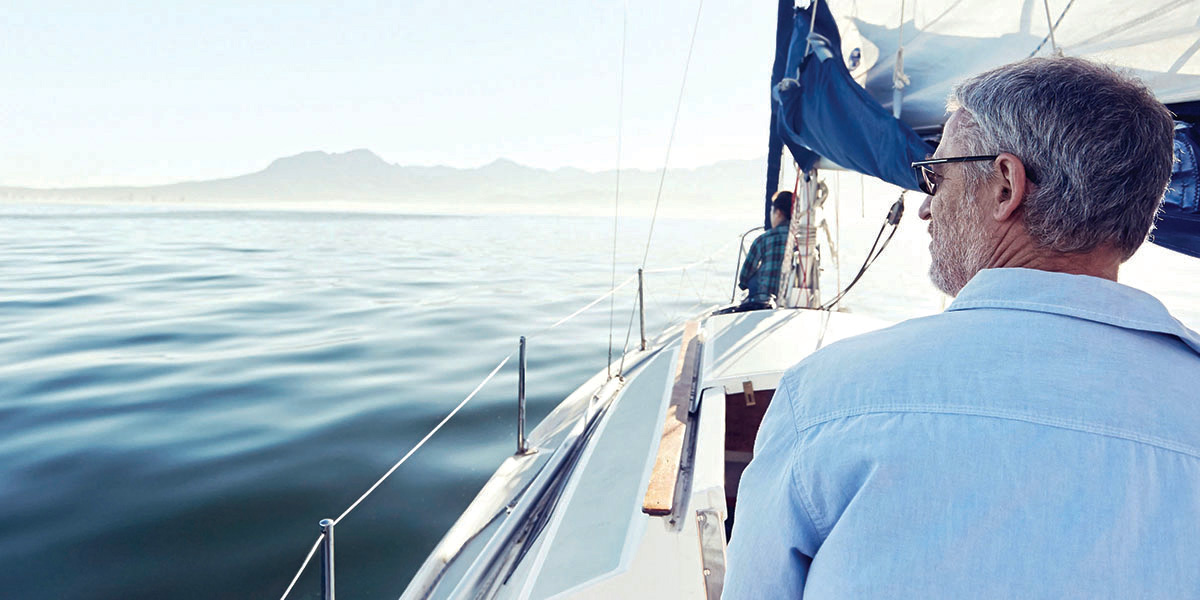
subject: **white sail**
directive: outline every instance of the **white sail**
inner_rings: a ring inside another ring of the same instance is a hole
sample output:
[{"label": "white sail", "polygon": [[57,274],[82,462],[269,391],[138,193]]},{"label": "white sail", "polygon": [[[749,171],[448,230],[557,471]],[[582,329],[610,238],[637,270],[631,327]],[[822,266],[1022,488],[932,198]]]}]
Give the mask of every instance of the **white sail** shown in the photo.
[{"label": "white sail", "polygon": [[[1056,48],[1065,55],[1089,58],[1131,70],[1147,82],[1162,102],[1170,104],[1200,99],[1200,0],[1178,0],[1135,2],[1116,0],[1024,0],[1020,2],[983,0],[828,0],[843,36],[843,55],[850,58],[855,48],[860,48],[861,65],[851,71],[880,103],[891,109],[897,50],[903,43],[903,71],[909,80],[902,90],[902,119],[915,129],[939,126],[945,119],[945,101],[954,83],[986,70],[1034,55],[1051,56]],[[1050,40],[1050,23],[1057,23]]]}]

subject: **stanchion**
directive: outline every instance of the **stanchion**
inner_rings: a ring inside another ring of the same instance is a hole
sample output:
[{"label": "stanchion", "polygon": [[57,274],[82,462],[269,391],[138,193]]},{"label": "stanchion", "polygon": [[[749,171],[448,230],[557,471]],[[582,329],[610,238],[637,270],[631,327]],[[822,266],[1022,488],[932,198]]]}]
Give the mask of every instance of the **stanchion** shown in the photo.
[{"label": "stanchion", "polygon": [[645,331],[644,291],[644,287],[643,268],[638,268],[638,297],[639,307],[640,329],[640,349],[644,351],[647,347]]},{"label": "stanchion", "polygon": [[518,427],[517,454],[526,454],[528,450],[525,437],[525,421],[526,415],[525,406],[526,402],[525,395],[526,361],[526,340],[525,336],[521,336],[519,350],[519,368],[518,391]]},{"label": "stanchion", "polygon": [[322,583],[323,591],[322,596],[323,600],[335,600],[334,567],[334,521],[330,519],[324,519],[319,522],[324,538],[322,546]]}]

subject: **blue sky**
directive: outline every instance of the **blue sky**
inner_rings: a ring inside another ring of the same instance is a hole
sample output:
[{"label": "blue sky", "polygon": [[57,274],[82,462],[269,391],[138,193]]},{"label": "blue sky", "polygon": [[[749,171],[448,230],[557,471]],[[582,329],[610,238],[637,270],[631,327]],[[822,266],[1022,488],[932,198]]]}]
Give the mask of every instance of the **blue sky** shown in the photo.
[{"label": "blue sky", "polygon": [[[393,163],[477,166],[501,157],[544,168],[571,166],[600,171],[616,165],[616,135],[623,1],[608,0],[597,3],[533,0],[504,3],[409,0],[398,2],[10,2],[0,23],[0,74],[5,82],[0,117],[0,185],[56,186],[148,184],[234,175],[261,169],[274,158],[310,150],[342,151],[367,147]],[[744,1],[709,0],[704,5],[671,165],[696,166],[727,158],[750,158],[765,154],[774,9],[769,3],[752,11]],[[623,166],[661,168],[697,6],[696,0],[629,1]]]}]

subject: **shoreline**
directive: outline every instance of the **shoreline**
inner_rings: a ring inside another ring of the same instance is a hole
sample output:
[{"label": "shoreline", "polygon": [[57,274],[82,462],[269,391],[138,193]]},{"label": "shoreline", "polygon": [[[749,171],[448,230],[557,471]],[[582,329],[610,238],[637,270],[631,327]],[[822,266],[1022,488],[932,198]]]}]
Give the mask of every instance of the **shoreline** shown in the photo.
[{"label": "shoreline", "polygon": [[[545,206],[511,203],[468,205],[450,205],[442,202],[391,204],[379,201],[188,201],[184,200],[124,201],[103,201],[74,198],[11,199],[3,203],[0,214],[13,207],[80,207],[108,209],[154,209],[166,212],[276,212],[373,214],[396,216],[516,216],[613,218],[611,206],[564,206],[559,211]],[[661,207],[658,215],[664,218],[706,221],[745,217],[749,223],[755,217],[743,211],[710,211],[702,215],[672,207]],[[619,218],[649,219],[652,215],[652,207],[619,211]]]}]

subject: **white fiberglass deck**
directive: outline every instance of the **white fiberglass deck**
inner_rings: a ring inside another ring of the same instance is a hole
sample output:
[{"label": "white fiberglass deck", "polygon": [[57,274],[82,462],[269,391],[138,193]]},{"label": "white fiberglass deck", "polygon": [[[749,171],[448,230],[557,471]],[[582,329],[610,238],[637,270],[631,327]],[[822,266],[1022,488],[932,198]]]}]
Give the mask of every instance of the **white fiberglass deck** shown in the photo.
[{"label": "white fiberglass deck", "polygon": [[649,516],[642,508],[667,409],[680,343],[678,330],[667,334],[648,350],[628,355],[626,383],[607,382],[603,371],[566,399],[529,437],[538,453],[508,458],[419,571],[403,598],[497,597],[502,598],[717,598],[723,568],[724,524],[727,515],[726,394],[742,394],[745,381],[758,390],[773,391],[784,371],[822,345],[883,326],[887,323],[855,315],[808,310],[776,310],[703,317],[700,322],[705,339],[695,393],[699,401],[690,416],[675,504],[670,516]]}]

